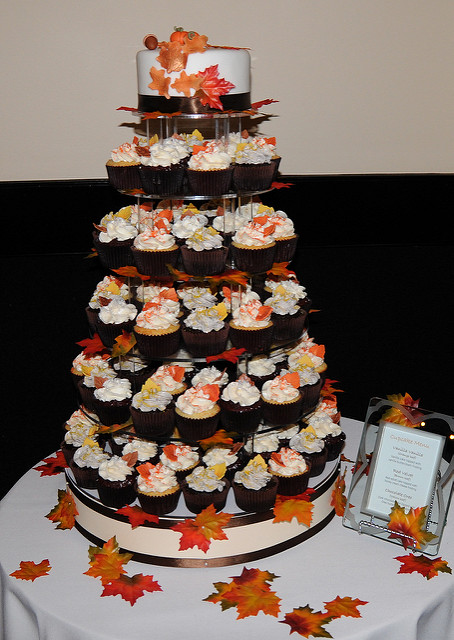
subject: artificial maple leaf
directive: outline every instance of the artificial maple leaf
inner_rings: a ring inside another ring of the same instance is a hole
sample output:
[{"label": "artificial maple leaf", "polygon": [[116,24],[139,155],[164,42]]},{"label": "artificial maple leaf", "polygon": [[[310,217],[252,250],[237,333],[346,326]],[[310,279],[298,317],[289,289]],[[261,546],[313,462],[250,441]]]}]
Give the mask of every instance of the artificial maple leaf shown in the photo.
[{"label": "artificial maple leaf", "polygon": [[194,277],[193,276],[182,271],[177,270],[177,269],[170,265],[168,266],[170,274],[172,275],[175,280],[186,282],[192,279]]},{"label": "artificial maple leaf", "polygon": [[132,553],[120,553],[118,544],[114,535],[101,547],[89,546],[89,559],[90,568],[84,574],[97,578],[100,578],[103,585],[108,583],[126,573],[123,567],[132,557]]},{"label": "artificial maple leaf", "polygon": [[345,491],[346,487],[345,479],[347,468],[345,468],[343,473],[338,476],[335,483],[334,487],[332,491],[330,505],[334,507],[335,512],[337,516],[343,517],[347,500],[345,495]]},{"label": "artificial maple leaf", "polygon": [[140,507],[136,505],[132,506],[128,505],[117,510],[116,513],[122,515],[126,516],[130,524],[133,529],[147,522],[151,522],[157,524],[160,522],[158,516],[144,512]]},{"label": "artificial maple leaf", "polygon": [[18,579],[29,580],[33,582],[36,578],[41,577],[48,574],[51,569],[51,567],[48,559],[46,559],[37,564],[32,561],[20,561],[20,569],[16,570],[9,575]]},{"label": "artificial maple leaf", "polygon": [[430,559],[423,555],[418,555],[410,553],[406,556],[397,556],[395,559],[402,563],[398,573],[407,573],[418,572],[428,580],[438,575],[439,572],[452,573],[451,569],[446,562],[439,557],[434,559]]},{"label": "artificial maple leaf", "polygon": [[111,269],[116,273],[122,276],[128,277],[132,277],[132,278],[136,277],[144,281],[149,280],[151,276],[140,274],[135,266],[125,266],[117,269]]},{"label": "artificial maple leaf", "polygon": [[192,91],[196,92],[200,89],[202,82],[202,78],[201,78],[195,74],[188,75],[184,70],[180,75],[171,85],[171,87],[180,93],[183,93],[186,97],[190,97],[192,95]]},{"label": "artificial maple leaf", "polygon": [[358,618],[362,616],[357,609],[358,606],[368,604],[368,602],[357,599],[353,599],[350,597],[342,597],[337,596],[334,600],[324,603],[325,605],[327,615],[333,619],[343,617],[351,617]]},{"label": "artificial maple leaf", "polygon": [[223,429],[218,429],[214,435],[208,438],[199,441],[199,443],[202,447],[205,450],[215,445],[220,444],[233,444],[233,438]]},{"label": "artificial maple leaf", "polygon": [[[159,55],[156,59],[167,72],[167,73],[180,72],[185,69],[187,62],[187,54],[183,49],[181,43],[177,42],[162,42]],[[149,71],[154,81],[154,77],[152,73],[154,67]]]},{"label": "artificial maple leaf", "polygon": [[232,517],[231,515],[223,512],[217,513],[214,505],[210,505],[203,510],[193,519],[187,519],[171,527],[171,529],[182,534],[180,540],[180,550],[185,550],[193,547],[197,547],[205,553],[209,548],[212,540],[228,540],[227,536],[223,530]]},{"label": "artificial maple leaf", "polygon": [[210,276],[206,279],[213,285],[217,285],[222,282],[232,285],[238,285],[246,287],[248,283],[248,273],[246,272],[234,269],[225,271],[221,274],[213,276]]},{"label": "artificial maple leaf", "polygon": [[41,476],[48,476],[57,475],[63,472],[68,465],[61,450],[58,450],[54,457],[48,457],[42,460],[42,464],[34,468],[39,471]]},{"label": "artificial maple leaf", "polygon": [[46,516],[49,519],[53,522],[58,522],[56,529],[64,530],[73,528],[75,523],[75,518],[78,514],[74,499],[71,493],[68,490],[58,489],[58,502]]},{"label": "artificial maple leaf", "polygon": [[400,394],[387,396],[387,399],[404,407],[406,411],[406,415],[397,407],[391,407],[384,413],[382,418],[384,420],[412,428],[418,427],[424,415],[418,408],[419,404],[419,399],[415,400],[407,393],[403,396]]},{"label": "artificial maple leaf", "polygon": [[223,106],[219,98],[220,96],[224,95],[234,88],[233,84],[224,79],[219,77],[218,65],[213,65],[200,72],[199,70],[198,74],[203,80],[200,89],[196,95],[199,97],[202,104],[207,105],[213,108],[222,110]]},{"label": "artificial maple leaf", "polygon": [[154,580],[153,576],[145,576],[141,573],[130,577],[126,575],[122,575],[118,578],[111,581],[104,585],[104,589],[100,597],[120,595],[133,606],[138,598],[143,596],[145,591],[151,592],[162,591],[162,589],[158,582]]},{"label": "artificial maple leaf", "polygon": [[270,99],[263,99],[265,100],[258,101],[251,104],[251,108],[255,110],[260,109],[262,106],[278,102],[278,100]]},{"label": "artificial maple leaf", "polygon": [[244,348],[235,348],[233,347],[227,350],[226,350],[219,354],[206,357],[206,362],[209,363],[218,360],[226,360],[235,364],[238,360],[238,357],[247,350]]},{"label": "artificial maple leaf", "polygon": [[324,400],[326,396],[334,396],[335,393],[343,393],[343,390],[335,388],[333,385],[339,381],[335,380],[334,380],[326,378],[320,393],[323,396]]},{"label": "artificial maple leaf", "polygon": [[315,612],[308,604],[304,607],[294,608],[292,612],[285,615],[284,620],[278,621],[289,625],[291,629],[290,633],[296,632],[303,637],[315,637],[332,638],[332,635],[322,627],[331,621],[331,617],[319,611]]},{"label": "artificial maple leaf", "polygon": [[117,357],[126,355],[136,344],[136,339],[133,333],[130,333],[123,330],[121,335],[116,337],[112,349],[111,357]]},{"label": "artificial maple leaf", "polygon": [[271,187],[273,189],[290,188],[288,187],[294,186],[294,183],[286,183],[280,182],[274,181],[276,182],[272,182]]},{"label": "artificial maple leaf", "polygon": [[164,69],[159,70],[154,67],[150,68],[150,75],[153,81],[148,85],[150,89],[158,91],[159,95],[162,95],[168,99],[170,98],[168,91],[170,81],[170,77],[165,77],[165,73]]},{"label": "artificial maple leaf", "polygon": [[184,40],[183,49],[187,54],[196,53],[202,53],[206,50],[208,40],[207,36],[203,35],[193,32],[191,37],[186,37]]},{"label": "artificial maple leaf", "polygon": [[98,333],[95,333],[92,338],[88,338],[75,343],[83,347],[83,353],[86,355],[93,355],[98,354],[105,351],[105,347]]},{"label": "artificial maple leaf", "polygon": [[281,277],[288,277],[295,274],[295,272],[288,269],[289,262],[282,262],[278,263],[274,263],[271,269],[266,273],[269,275],[273,275]]},{"label": "artificial maple leaf", "polygon": [[270,584],[277,576],[267,571],[263,571],[258,569],[248,569],[244,567],[241,575],[234,577],[230,583],[213,583],[217,591],[203,600],[216,604],[220,604],[223,611],[232,607],[236,607],[238,615],[236,619],[240,619],[250,616],[255,616],[261,611],[265,614],[277,617],[280,611],[280,605],[281,599],[277,597],[275,592],[271,590]]},{"label": "artificial maple leaf", "polygon": [[141,114],[141,119],[144,120],[154,119],[163,118],[161,117],[169,118],[181,115],[182,111],[171,112],[173,113],[167,113],[156,111],[154,112],[149,112]]},{"label": "artificial maple leaf", "polygon": [[103,435],[108,434],[112,434],[117,432],[121,430],[125,430],[133,424],[132,419],[133,418],[129,418],[125,423],[108,425],[101,425],[97,428],[96,432]]},{"label": "artificial maple leaf", "polygon": [[273,523],[285,522],[289,522],[295,517],[299,523],[309,527],[312,520],[312,513],[314,505],[310,500],[310,496],[313,490],[309,489],[303,493],[293,496],[289,496],[277,495],[274,507],[274,516]]},{"label": "artificial maple leaf", "polygon": [[130,107],[122,106],[115,109],[118,110],[134,112],[138,112],[138,109],[135,107]]},{"label": "artificial maple leaf", "polygon": [[418,549],[437,537],[437,536],[424,529],[427,518],[426,513],[427,507],[410,508],[407,513],[396,501],[390,513],[390,520],[388,524],[388,529],[392,532],[389,539],[400,539],[405,549],[409,546],[413,546]]}]

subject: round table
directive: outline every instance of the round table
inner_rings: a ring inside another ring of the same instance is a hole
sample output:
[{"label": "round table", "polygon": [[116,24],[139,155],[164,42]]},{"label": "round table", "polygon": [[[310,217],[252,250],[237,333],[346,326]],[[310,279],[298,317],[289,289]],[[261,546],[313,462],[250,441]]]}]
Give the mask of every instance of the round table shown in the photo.
[{"label": "round table", "polygon": [[[131,561],[125,566],[128,576],[137,574],[152,575],[162,590],[144,593],[133,606],[119,595],[102,597],[101,580],[83,574],[89,569],[89,542],[74,529],[60,531],[46,516],[57,502],[57,491],[65,488],[64,474],[41,476],[36,469],[30,469],[0,503],[0,526],[2,541],[0,552],[1,606],[1,639],[6,640],[125,640],[142,640],[153,637],[172,640],[179,635],[183,638],[229,640],[234,636],[255,640],[288,638],[292,628],[283,620],[296,609],[308,606],[315,612],[325,610],[325,604],[339,597],[361,602],[356,609],[359,615],[337,617],[323,627],[335,640],[422,640],[454,637],[454,578],[448,573],[440,573],[429,581],[419,573],[398,573],[402,564],[394,558],[407,554],[404,548],[346,528],[338,516],[318,534],[296,547],[250,564],[208,568],[181,568],[153,566]],[[220,582],[228,583],[243,572],[244,568],[269,572],[275,576],[269,586],[280,600],[278,616],[263,612],[238,619],[238,610],[234,607],[223,610],[219,604],[206,601]],[[47,559],[51,567],[49,573],[32,581],[13,578],[10,574],[19,569],[21,561],[40,562]],[[362,429],[361,422],[342,418],[341,425],[348,436],[344,457],[354,461]],[[454,530],[449,518],[440,549],[440,556],[451,566],[454,562]],[[353,464],[347,461],[347,487]]]}]

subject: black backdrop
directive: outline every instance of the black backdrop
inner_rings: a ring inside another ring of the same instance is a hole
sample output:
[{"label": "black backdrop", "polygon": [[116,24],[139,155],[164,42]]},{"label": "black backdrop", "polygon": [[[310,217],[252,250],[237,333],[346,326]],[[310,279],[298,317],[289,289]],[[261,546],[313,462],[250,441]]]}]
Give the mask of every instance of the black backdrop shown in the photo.
[{"label": "black backdrop", "polygon": [[[287,212],[294,219],[299,238],[298,252],[291,266],[307,289],[317,311],[310,315],[310,332],[317,342],[325,344],[329,378],[337,381],[342,414],[362,421],[370,397],[409,392],[424,408],[454,414],[452,387],[453,240],[450,224],[454,187],[454,175],[417,175],[335,176],[281,176],[282,182],[293,184],[262,196],[265,203]],[[3,350],[3,423],[1,427],[0,498],[26,470],[59,447],[63,423],[76,407],[76,396],[69,373],[71,362],[80,349],[75,342],[88,337],[84,308],[94,288],[104,274],[96,259],[90,258],[92,223],[132,200],[115,192],[105,180],[83,181],[0,183],[3,231],[2,275],[4,303],[2,340]]]}]

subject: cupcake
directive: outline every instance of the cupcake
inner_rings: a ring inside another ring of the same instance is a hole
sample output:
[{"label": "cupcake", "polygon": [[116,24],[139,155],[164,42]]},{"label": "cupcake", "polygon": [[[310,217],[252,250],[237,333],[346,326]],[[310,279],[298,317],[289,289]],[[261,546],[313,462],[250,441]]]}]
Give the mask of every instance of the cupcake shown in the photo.
[{"label": "cupcake", "polygon": [[263,457],[265,461],[269,460],[271,454],[280,448],[280,441],[276,431],[272,431],[265,425],[261,424],[257,432],[248,437],[244,445],[244,450],[251,458],[258,454],[259,454]]},{"label": "cupcake", "polygon": [[278,369],[275,361],[274,360],[263,355],[259,355],[243,361],[239,363],[239,371],[242,373],[246,373],[250,379],[254,382],[258,389],[261,389],[265,381],[272,380],[278,373]]},{"label": "cupcake", "polygon": [[171,512],[176,509],[181,491],[180,486],[177,480],[175,473],[168,467],[159,462],[155,465],[147,462],[137,467],[138,474],[136,485],[137,498],[142,509],[148,513],[160,516]]},{"label": "cupcake", "polygon": [[245,140],[240,142],[236,148],[233,157],[234,162],[233,181],[236,191],[263,191],[269,189],[273,180],[275,172],[275,166],[272,162],[272,158],[274,154],[272,147],[268,145],[258,142],[265,140],[262,138],[249,137]]},{"label": "cupcake", "polygon": [[123,279],[112,275],[106,275],[96,286],[95,290],[92,295],[86,308],[86,313],[89,326],[94,334],[96,331],[95,322],[101,307],[107,305],[113,298],[120,297],[127,301],[130,301],[130,291],[128,286]]},{"label": "cupcake", "polygon": [[328,452],[323,439],[317,437],[313,431],[314,430],[303,429],[291,438],[289,444],[290,448],[303,455],[306,461],[310,462],[310,477],[315,477],[320,475],[324,470],[327,459]]},{"label": "cupcake", "polygon": [[140,156],[138,152],[138,144],[139,140],[135,137],[132,143],[127,142],[112,150],[110,157],[106,164],[106,168],[109,180],[113,187],[119,190],[128,190],[141,189],[140,171]]},{"label": "cupcake", "polygon": [[130,333],[133,328],[137,314],[137,309],[134,304],[127,303],[122,297],[116,297],[110,301],[107,305],[101,307],[98,316],[95,321],[96,330],[104,345],[109,348],[113,346],[116,338],[125,332]]},{"label": "cupcake", "polygon": [[133,502],[136,498],[135,485],[135,473],[133,467],[129,465],[126,459],[115,455],[101,462],[98,471],[99,477],[97,487],[100,500],[105,505],[118,509]]},{"label": "cupcake", "polygon": [[90,411],[96,413],[94,398],[94,392],[97,386],[101,386],[105,380],[116,377],[115,371],[113,370],[108,361],[100,357],[96,357],[88,364],[82,366],[82,375],[77,385],[78,391],[82,404]]},{"label": "cupcake", "polygon": [[213,229],[212,226],[200,228],[186,239],[185,243],[181,247],[181,254],[184,270],[188,273],[194,275],[213,275],[223,273],[226,268],[226,261],[228,252],[228,248],[223,245],[223,240],[220,234]]},{"label": "cupcake", "polygon": [[340,425],[332,421],[331,417],[321,412],[316,414],[312,414],[305,421],[307,428],[313,432],[317,437],[323,439],[327,452],[327,461],[333,461],[340,455],[345,445],[346,436]]},{"label": "cupcake", "polygon": [[210,141],[201,146],[195,146],[187,167],[187,175],[190,189],[195,195],[202,195],[215,196],[226,194],[230,191],[233,171],[230,155],[225,151],[221,142],[217,141]]},{"label": "cupcake", "polygon": [[242,448],[241,443],[233,445],[215,445],[208,448],[202,457],[202,463],[207,467],[214,467],[221,464],[225,465],[225,476],[228,480],[232,480],[236,471],[244,466],[247,458]]},{"label": "cupcake", "polygon": [[232,485],[237,506],[243,511],[248,512],[263,512],[273,508],[275,501],[279,482],[277,477],[272,475],[268,470],[267,465],[262,456],[256,454],[243,469],[236,472],[234,478]]},{"label": "cupcake", "polygon": [[96,388],[94,392],[93,403],[97,414],[104,425],[122,424],[126,422],[130,419],[130,407],[132,395],[131,383],[127,379],[115,378],[108,378],[101,386]]},{"label": "cupcake", "polygon": [[235,348],[245,348],[247,352],[254,354],[266,352],[270,347],[273,337],[273,324],[270,319],[272,311],[271,307],[264,305],[258,300],[254,299],[242,304],[233,311],[230,323],[230,339]]},{"label": "cupcake", "polygon": [[109,355],[108,351],[103,349],[103,352],[98,354],[88,355],[83,351],[76,356],[72,362],[71,369],[71,376],[77,389],[79,384],[83,380],[85,376],[89,375],[91,371],[98,372],[106,372],[106,376],[114,376],[115,374],[109,362]]},{"label": "cupcake", "polygon": [[138,354],[132,354],[130,353],[123,356],[119,356],[112,361],[112,367],[119,378],[125,378],[130,381],[132,390],[135,392],[141,389],[142,386],[150,376],[152,374],[153,370],[148,361]]},{"label": "cupcake", "polygon": [[278,486],[277,493],[281,495],[293,496],[303,493],[307,488],[310,470],[310,465],[301,454],[289,448],[283,448],[276,452],[272,453],[268,465],[270,473],[278,479]]},{"label": "cupcake", "polygon": [[149,378],[140,391],[133,396],[130,408],[130,412],[136,434],[145,437],[158,439],[168,437],[173,434],[175,423],[174,404],[172,395],[165,391],[161,391],[159,386]]},{"label": "cupcake", "polygon": [[183,190],[186,164],[189,157],[189,149],[182,140],[178,140],[174,138],[169,138],[154,143],[144,151],[140,158],[141,162],[140,173],[142,187],[146,194],[167,196],[181,194]]},{"label": "cupcake", "polygon": [[314,409],[319,399],[321,389],[323,385],[323,381],[318,372],[312,367],[305,366],[303,365],[297,365],[294,370],[298,373],[300,380],[300,385],[299,389],[302,396],[302,413],[306,414]]},{"label": "cupcake", "polygon": [[214,365],[210,366],[206,366],[195,372],[192,377],[191,382],[193,386],[209,384],[217,384],[221,389],[229,383],[229,377],[226,371],[222,370]]},{"label": "cupcake", "polygon": [[167,310],[162,305],[151,302],[145,304],[142,311],[138,315],[133,329],[139,351],[144,357],[155,359],[169,356],[178,350],[180,342],[180,323],[175,314]]},{"label": "cupcake", "polygon": [[222,297],[228,311],[231,313],[243,304],[250,302],[252,300],[260,301],[260,297],[258,293],[252,290],[251,286],[248,284],[245,286],[223,286],[221,292]]},{"label": "cupcake", "polygon": [[298,422],[301,416],[302,397],[299,388],[299,377],[296,372],[292,372],[277,376],[272,380],[265,382],[261,391],[263,420],[269,424],[280,425],[284,425]]},{"label": "cupcake", "polygon": [[196,210],[187,208],[173,223],[172,228],[172,233],[177,239],[180,245],[180,246],[190,237],[195,233],[201,231],[208,223],[208,217],[204,215]]},{"label": "cupcake", "polygon": [[215,432],[217,428],[219,420],[220,408],[217,402],[219,398],[220,392],[219,386],[215,384],[206,384],[188,388],[185,392],[178,397],[175,404],[175,414],[177,427],[180,435],[183,439],[190,441],[198,441],[212,436]]},{"label": "cupcake", "polygon": [[273,266],[276,247],[274,236],[275,226],[269,222],[268,216],[257,216],[251,221],[241,227],[235,234],[232,239],[231,248],[232,256],[237,269],[254,274],[269,271]]},{"label": "cupcake", "polygon": [[211,467],[198,466],[187,476],[182,484],[182,489],[186,507],[193,513],[198,514],[204,509],[211,505],[215,506],[216,511],[220,511],[225,507],[227,496],[230,486],[229,482],[224,476],[226,466],[221,464]]},{"label": "cupcake", "polygon": [[308,313],[312,306],[312,302],[308,297],[305,287],[299,283],[296,277],[282,277],[269,275],[264,283],[264,291],[273,294],[275,289],[278,287],[282,287],[285,291],[287,295],[290,295],[297,300],[298,304]]},{"label": "cupcake", "polygon": [[275,340],[281,340],[286,341],[298,339],[303,332],[307,314],[298,303],[297,299],[287,294],[283,287],[277,287],[274,291],[272,296],[265,300],[265,305],[269,306],[273,309],[271,317],[274,327],[274,332],[273,336]]},{"label": "cupcake", "polygon": [[165,223],[158,224],[159,220],[153,228],[147,228],[135,238],[131,249],[134,262],[140,274],[156,277],[170,276],[169,267],[176,267],[180,250],[169,230]]},{"label": "cupcake", "polygon": [[282,211],[274,211],[273,213],[269,214],[270,222],[275,225],[274,237],[276,244],[276,249],[274,259],[275,263],[289,262],[293,259],[296,252],[298,241],[298,236],[295,232],[294,224],[292,220],[288,217],[286,213]]},{"label": "cupcake", "polygon": [[326,373],[327,365],[324,359],[325,351],[324,345],[315,344],[311,341],[306,342],[303,339],[299,346],[298,346],[288,354],[288,369],[295,369],[299,366],[313,367],[324,381]]},{"label": "cupcake", "polygon": [[80,447],[76,450],[70,463],[70,468],[79,487],[90,489],[96,489],[99,477],[98,470],[101,463],[109,458],[109,454],[102,449],[97,442],[89,438],[85,441],[84,445]]},{"label": "cupcake", "polygon": [[261,417],[261,400],[260,391],[246,374],[242,374],[237,380],[229,383],[223,390],[219,402],[221,410],[221,422],[226,430],[231,430],[241,433],[251,433],[257,430]]},{"label": "cupcake", "polygon": [[174,364],[173,363],[160,365],[150,377],[153,382],[158,385],[161,391],[170,393],[174,400],[187,389],[187,384],[185,380],[186,368],[178,364]]},{"label": "cupcake", "polygon": [[179,482],[180,481],[191,472],[199,464],[200,458],[200,453],[198,447],[192,447],[192,446],[178,443],[180,444],[168,444],[163,447],[160,457],[160,462],[174,471]]},{"label": "cupcake", "polygon": [[137,228],[127,220],[121,217],[113,215],[112,219],[107,219],[103,225],[99,225],[93,233],[93,242],[101,263],[104,268],[109,269],[116,269],[132,264],[133,260],[131,250],[134,240],[138,233]]},{"label": "cupcake", "polygon": [[[73,413],[70,419],[65,424],[66,429],[63,440],[60,446],[66,462],[69,466],[76,450],[83,445],[86,439],[90,438],[96,442],[97,437],[96,434],[99,424],[85,415],[80,409]],[[96,415],[90,414],[94,417]]]},{"label": "cupcake", "polygon": [[187,350],[195,357],[204,357],[221,353],[225,350],[229,334],[229,326],[225,319],[227,315],[227,311],[224,303],[220,303],[210,308],[199,308],[194,310],[182,321],[181,332],[184,344]]},{"label": "cupcake", "polygon": [[153,464],[159,463],[158,446],[156,442],[139,438],[132,437],[122,446],[122,456],[133,456],[137,459],[134,465],[136,467],[144,463],[149,462]]}]

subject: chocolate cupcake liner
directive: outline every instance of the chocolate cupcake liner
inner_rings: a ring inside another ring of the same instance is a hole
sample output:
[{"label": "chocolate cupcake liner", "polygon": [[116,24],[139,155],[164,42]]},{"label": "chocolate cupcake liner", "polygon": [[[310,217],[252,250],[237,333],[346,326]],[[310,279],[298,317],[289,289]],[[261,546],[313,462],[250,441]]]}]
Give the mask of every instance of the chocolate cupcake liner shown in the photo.
[{"label": "chocolate cupcake liner", "polygon": [[139,173],[142,187],[145,193],[152,195],[170,196],[171,195],[181,195],[183,191],[183,186],[185,175],[185,166],[181,164],[165,167],[155,167],[141,165]]},{"label": "chocolate cupcake liner", "polygon": [[98,255],[100,261],[103,267],[107,269],[117,269],[124,266],[129,266],[133,264],[133,259],[131,251],[133,240],[127,240],[121,241],[117,240],[113,240],[108,243],[106,243],[99,241],[99,232],[93,232],[93,243]]},{"label": "chocolate cupcake liner", "polygon": [[320,396],[320,392],[323,385],[323,381],[321,377],[316,383],[309,385],[304,385],[299,389],[303,399],[302,404],[302,413],[305,414],[309,412],[314,409],[318,402]]},{"label": "chocolate cupcake liner", "polygon": [[225,169],[219,169],[204,171],[201,170],[187,169],[186,173],[190,190],[197,195],[217,196],[230,193],[233,171],[233,166]]},{"label": "chocolate cupcake liner", "polygon": [[105,347],[111,348],[114,344],[117,337],[122,335],[123,331],[131,333],[135,324],[135,320],[119,323],[105,323],[101,321],[98,316],[95,323],[95,329]]},{"label": "chocolate cupcake liner", "polygon": [[223,246],[219,248],[205,251],[197,251],[189,248],[184,245],[180,248],[184,271],[192,275],[216,275],[224,272],[226,268],[226,261],[228,253],[228,248]]},{"label": "chocolate cupcake liner", "polygon": [[218,401],[221,408],[221,414],[220,419],[223,426],[228,431],[232,430],[241,434],[252,433],[256,432],[260,423],[261,417],[261,401],[249,407],[243,407],[230,402],[223,401],[222,398]]},{"label": "chocolate cupcake liner", "polygon": [[207,333],[187,327],[183,323],[181,327],[181,334],[186,349],[195,357],[202,357],[216,355],[223,352],[226,347],[229,334],[229,327],[227,323],[224,323],[224,328],[217,331],[212,331]]},{"label": "chocolate cupcake liner", "polygon": [[104,505],[116,508],[118,509],[135,501],[136,495],[134,483],[135,483],[135,479],[133,475],[130,477],[123,481],[111,482],[107,481],[100,477],[98,481],[97,488],[100,500]]},{"label": "chocolate cupcake liner", "polygon": [[273,313],[271,317],[274,327],[273,340],[295,340],[300,337],[303,332],[307,316],[307,313],[302,309],[291,315],[284,315]]},{"label": "chocolate cupcake liner", "polygon": [[131,190],[142,189],[142,184],[140,176],[140,166],[139,164],[127,166],[116,166],[111,164],[107,164],[106,167],[108,178],[110,183],[115,189],[128,191]]},{"label": "chocolate cupcake liner", "polygon": [[97,468],[87,467],[80,467],[73,461],[71,461],[70,468],[74,476],[76,482],[79,487],[89,489],[96,489],[98,484],[99,476]]},{"label": "chocolate cupcake liner", "polygon": [[95,412],[94,405],[94,392],[95,388],[85,386],[84,382],[84,378],[82,377],[77,386],[79,395],[81,400],[81,404],[84,405],[87,410],[91,412]]},{"label": "chocolate cupcake liner", "polygon": [[283,262],[291,262],[296,252],[298,241],[298,235],[288,238],[276,239],[276,250],[275,254],[274,261],[278,263]]},{"label": "chocolate cupcake liner", "polygon": [[276,498],[279,481],[277,477],[273,476],[265,487],[257,490],[249,489],[245,488],[242,484],[234,482],[232,484],[236,503],[239,509],[246,512],[263,512],[273,508]]},{"label": "chocolate cupcake liner", "polygon": [[276,164],[271,162],[270,163],[256,164],[235,164],[233,172],[233,183],[236,190],[241,191],[259,191],[268,190],[271,186],[275,174]]},{"label": "chocolate cupcake liner", "polygon": [[143,493],[137,490],[137,496],[140,506],[146,512],[155,515],[164,515],[175,510],[177,506],[181,492],[179,487],[175,492],[158,495],[152,495]]},{"label": "chocolate cupcake liner", "polygon": [[221,511],[225,506],[229,489],[230,489],[230,482],[226,479],[224,479],[224,489],[221,491],[216,490],[212,492],[196,491],[190,488],[184,480],[182,486],[183,495],[185,500],[186,507],[193,513],[199,514],[204,509],[211,505],[215,507],[216,511]]},{"label": "chocolate cupcake liner", "polygon": [[236,268],[240,270],[255,274],[269,271],[273,266],[276,247],[275,241],[269,245],[263,247],[251,248],[243,246],[237,246],[234,241],[231,244],[230,249]]},{"label": "chocolate cupcake liner", "polygon": [[175,247],[167,250],[147,251],[141,250],[133,246],[131,249],[132,260],[140,274],[157,277],[161,277],[170,276],[169,265],[176,268],[181,250],[176,244]]},{"label": "chocolate cupcake liner", "polygon": [[144,412],[139,410],[132,406],[130,408],[130,412],[134,426],[135,433],[140,436],[159,439],[171,436],[175,427],[175,413],[173,404],[164,410],[148,411]]},{"label": "chocolate cupcake liner", "polygon": [[328,435],[324,438],[325,442],[325,446],[327,449],[327,461],[331,461],[335,460],[339,456],[343,449],[345,445],[345,441],[346,437],[344,432],[342,432],[336,436]]},{"label": "chocolate cupcake liner", "polygon": [[216,432],[220,417],[220,412],[208,417],[200,418],[194,418],[181,415],[176,409],[175,415],[176,425],[179,433],[182,439],[191,442],[196,442],[212,436]]},{"label": "chocolate cupcake liner", "polygon": [[275,475],[278,479],[278,484],[277,493],[286,496],[294,496],[303,493],[307,489],[309,477],[309,463],[306,463],[308,467],[307,471],[301,474],[292,476],[283,476]]},{"label": "chocolate cupcake liner", "polygon": [[229,336],[234,347],[239,348],[245,348],[248,353],[255,354],[263,353],[269,350],[271,346],[273,338],[274,327],[272,323],[265,327],[256,329],[249,329],[237,327],[231,321]]},{"label": "chocolate cupcake liner", "polygon": [[180,345],[180,327],[170,333],[155,334],[151,335],[143,333],[136,326],[133,331],[136,339],[139,352],[144,356],[153,359],[157,359],[167,357],[171,355],[177,351]]},{"label": "chocolate cupcake liner", "polygon": [[301,416],[302,399],[300,395],[298,399],[292,402],[282,403],[269,403],[262,397],[263,402],[262,407],[262,416],[264,421],[273,425],[284,425],[297,423]]},{"label": "chocolate cupcake liner", "polygon": [[326,446],[319,452],[308,453],[304,452],[300,455],[302,455],[306,462],[310,464],[310,469],[309,473],[310,477],[316,477],[320,475],[324,470],[327,460],[328,452]]},{"label": "chocolate cupcake liner", "polygon": [[107,402],[100,401],[95,396],[93,399],[94,409],[99,418],[101,423],[108,426],[115,424],[122,424],[128,421],[130,417],[130,405],[131,401],[129,398],[122,401],[114,400]]}]

